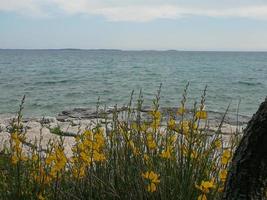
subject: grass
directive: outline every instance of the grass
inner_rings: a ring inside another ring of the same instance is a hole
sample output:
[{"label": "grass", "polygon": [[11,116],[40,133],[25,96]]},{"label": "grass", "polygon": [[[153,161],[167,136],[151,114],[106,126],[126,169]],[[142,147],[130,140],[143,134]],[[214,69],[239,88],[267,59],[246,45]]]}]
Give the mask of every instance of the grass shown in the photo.
[{"label": "grass", "polygon": [[[195,103],[192,115],[185,115],[188,84],[184,91],[180,106],[176,113],[171,113],[167,118],[167,126],[162,126],[162,116],[159,109],[160,95],[160,87],[153,102],[153,110],[149,114],[150,118],[143,118],[141,112],[143,100],[141,91],[135,109],[132,103],[132,94],[125,114],[119,116],[115,106],[112,121],[105,120],[104,124],[98,123],[94,126],[82,131],[75,138],[75,144],[72,148],[72,157],[67,157],[64,150],[64,136],[58,141],[51,141],[44,150],[40,141],[35,141],[34,145],[25,147],[25,131],[21,122],[24,99],[21,104],[17,119],[11,124],[10,135],[10,148],[5,150],[0,159],[0,199],[41,199],[134,199],[171,199],[192,200],[221,199],[227,174],[228,166],[239,139],[238,133],[232,134],[228,141],[223,141],[219,129],[211,135],[206,126],[208,112],[204,111],[205,104],[206,88],[204,91],[199,104]],[[63,133],[58,126],[51,131],[62,136]]]}]

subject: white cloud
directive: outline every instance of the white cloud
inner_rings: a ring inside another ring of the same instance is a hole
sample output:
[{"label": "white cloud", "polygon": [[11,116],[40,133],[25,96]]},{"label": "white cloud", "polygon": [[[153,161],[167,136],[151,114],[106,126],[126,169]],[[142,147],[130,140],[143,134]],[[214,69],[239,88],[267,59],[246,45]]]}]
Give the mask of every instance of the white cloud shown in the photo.
[{"label": "white cloud", "polygon": [[174,19],[180,17],[181,17],[179,9],[173,6],[165,5],[161,5],[163,6],[152,6],[154,7],[148,6],[133,6],[121,7],[103,8],[95,10],[94,13],[97,14],[105,16],[108,20],[113,21],[141,21],[139,22],[150,21],[156,19]]},{"label": "white cloud", "polygon": [[104,8],[93,10],[95,11],[88,12],[88,14],[92,13],[101,15],[105,16],[108,20],[113,21],[150,21],[156,19],[175,19],[184,17],[195,16],[221,17],[228,17],[251,18],[264,20],[267,20],[267,5],[265,6],[240,7],[239,8],[213,9],[201,9],[197,8],[183,7],[167,5],[163,5],[161,6],[140,6],[118,7]]},{"label": "white cloud", "polygon": [[175,19],[183,17],[194,16],[223,17],[231,17],[250,18],[267,20],[267,3],[263,4],[258,0],[245,0],[241,1],[239,0],[233,1],[225,0],[217,1],[216,5],[213,0],[204,0],[200,2],[195,0],[181,1],[165,0],[166,1],[160,0],[134,0],[136,1],[128,0],[60,0],[0,0],[0,11],[8,11],[30,15],[38,16],[54,15],[58,13],[63,13],[67,15],[81,14],[90,15],[100,15],[111,21],[139,21],[143,22],[158,19]]}]

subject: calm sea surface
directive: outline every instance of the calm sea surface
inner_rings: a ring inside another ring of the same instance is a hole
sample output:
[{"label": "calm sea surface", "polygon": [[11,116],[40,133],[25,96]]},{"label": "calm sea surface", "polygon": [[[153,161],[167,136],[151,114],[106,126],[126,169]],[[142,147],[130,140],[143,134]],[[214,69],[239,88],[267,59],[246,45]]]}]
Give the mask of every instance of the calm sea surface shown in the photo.
[{"label": "calm sea surface", "polygon": [[240,109],[240,114],[249,116],[255,112],[259,104],[267,96],[267,53],[235,52],[189,52],[167,51],[135,51],[89,50],[0,50],[0,114],[14,113],[18,108],[21,97],[25,94],[26,98],[24,113],[31,116],[54,115],[63,110],[79,107],[94,107],[99,96],[102,105],[111,106],[115,104],[122,105],[127,104],[132,90],[136,90],[135,99],[142,87],[145,104],[150,105],[158,87],[162,83],[162,93],[160,103],[162,107],[179,106],[183,90],[187,82],[190,82],[188,97],[190,106],[195,101],[199,101],[203,90],[207,84],[206,110],[223,112],[231,102],[230,112],[236,112],[238,101],[241,100]]}]

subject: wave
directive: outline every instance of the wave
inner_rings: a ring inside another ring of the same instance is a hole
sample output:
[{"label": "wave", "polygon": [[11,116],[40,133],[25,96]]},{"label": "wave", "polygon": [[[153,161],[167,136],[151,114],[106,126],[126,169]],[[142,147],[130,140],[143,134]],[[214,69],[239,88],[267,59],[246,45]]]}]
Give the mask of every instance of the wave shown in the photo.
[{"label": "wave", "polygon": [[34,84],[41,85],[50,85],[54,84],[63,83],[72,82],[72,80],[61,80],[57,81],[53,80],[55,81],[39,81]]},{"label": "wave", "polygon": [[253,86],[262,85],[262,83],[258,82],[252,82],[242,81],[238,81],[237,83],[242,85]]}]

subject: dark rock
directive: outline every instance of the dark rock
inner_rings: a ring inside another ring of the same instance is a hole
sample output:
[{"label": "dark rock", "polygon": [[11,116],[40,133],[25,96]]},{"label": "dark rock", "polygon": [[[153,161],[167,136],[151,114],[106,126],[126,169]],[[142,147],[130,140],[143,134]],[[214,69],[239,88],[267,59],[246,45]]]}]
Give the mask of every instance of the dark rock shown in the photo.
[{"label": "dark rock", "polygon": [[42,119],[38,120],[39,122],[43,124],[48,124],[53,123],[57,120],[55,118],[51,117],[43,117]]},{"label": "dark rock", "polygon": [[265,101],[261,104],[257,112],[249,122],[246,128],[242,139],[239,145],[234,154],[230,168],[229,173],[227,180],[223,197],[224,200],[262,200],[267,199],[266,195],[267,179],[267,97]]},{"label": "dark rock", "polygon": [[[101,109],[99,109],[98,114],[95,110],[88,108],[77,108],[70,110],[63,111],[56,117],[60,121],[69,121],[73,119],[93,119],[100,118],[105,119],[103,118],[111,119],[114,112],[116,111],[119,115],[123,116],[128,110],[128,108],[124,106],[125,107],[116,108],[112,107],[105,109],[107,110]],[[232,114],[227,114],[224,119],[224,113],[223,113],[208,111],[210,122],[213,124],[220,124],[223,118],[225,123],[232,125],[238,125],[242,126],[246,124],[250,118],[250,117],[246,116],[238,115],[238,122],[237,120],[237,116]],[[161,107],[159,108],[162,114],[162,120],[166,122],[170,115],[175,115],[178,109],[178,107]],[[150,119],[151,117],[148,113],[152,111],[152,108],[148,106],[144,106],[140,111],[141,117],[144,119]],[[184,115],[185,118],[191,118],[193,113],[193,109],[187,109]],[[136,108],[132,108],[132,114],[136,115],[138,113],[137,112]],[[178,120],[182,117],[176,115],[177,120]]]},{"label": "dark rock", "polygon": [[57,120],[61,122],[65,122],[65,120],[69,117],[66,115],[58,115],[56,118]]}]

